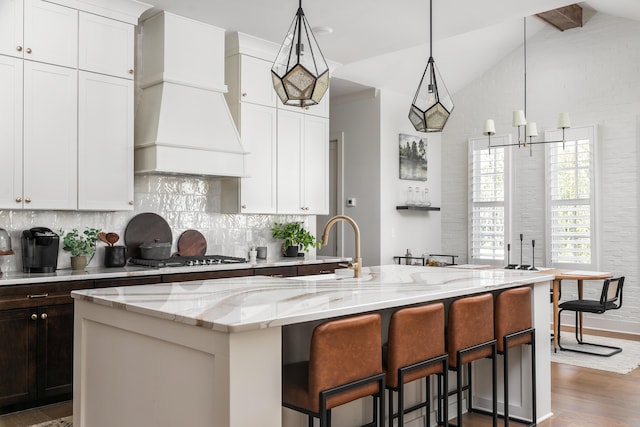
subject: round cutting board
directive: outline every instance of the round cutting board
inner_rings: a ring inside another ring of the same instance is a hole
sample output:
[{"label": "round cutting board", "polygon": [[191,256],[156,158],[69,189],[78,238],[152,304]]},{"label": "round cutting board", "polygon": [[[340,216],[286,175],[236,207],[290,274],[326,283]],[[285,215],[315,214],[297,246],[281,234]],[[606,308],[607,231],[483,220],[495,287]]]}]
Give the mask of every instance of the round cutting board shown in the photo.
[{"label": "round cutting board", "polygon": [[160,216],[154,213],[142,213],[133,217],[126,226],[124,236],[124,241],[127,248],[127,256],[137,258],[141,257],[139,247],[142,243],[149,242],[172,243],[172,234],[171,229],[166,221]]},{"label": "round cutting board", "polygon": [[182,256],[198,256],[205,255],[207,247],[207,243],[205,238],[198,230],[185,230],[180,236],[177,243],[177,247],[178,251],[177,255]]}]

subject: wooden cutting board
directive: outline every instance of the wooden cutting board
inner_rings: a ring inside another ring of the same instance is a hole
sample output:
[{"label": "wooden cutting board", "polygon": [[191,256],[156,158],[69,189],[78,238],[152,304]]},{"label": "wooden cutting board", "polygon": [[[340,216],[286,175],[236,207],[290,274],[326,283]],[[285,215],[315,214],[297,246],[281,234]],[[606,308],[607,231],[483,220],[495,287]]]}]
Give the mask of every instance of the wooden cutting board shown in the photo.
[{"label": "wooden cutting board", "polygon": [[207,247],[207,243],[205,238],[198,230],[185,230],[180,236],[177,243],[177,247],[178,251],[176,255],[181,256],[196,256],[205,255]]},{"label": "wooden cutting board", "polygon": [[124,236],[124,241],[127,248],[127,257],[141,258],[139,247],[142,243],[157,241],[163,243],[172,243],[172,234],[171,229],[166,221],[160,216],[154,213],[142,213],[133,217],[126,226]]}]

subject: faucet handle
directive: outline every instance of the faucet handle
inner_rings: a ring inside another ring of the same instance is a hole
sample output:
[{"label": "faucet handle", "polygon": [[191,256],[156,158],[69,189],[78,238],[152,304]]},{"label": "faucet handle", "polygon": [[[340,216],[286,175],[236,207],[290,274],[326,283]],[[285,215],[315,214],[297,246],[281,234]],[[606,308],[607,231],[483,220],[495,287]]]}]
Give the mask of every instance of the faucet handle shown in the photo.
[{"label": "faucet handle", "polygon": [[350,268],[354,268],[354,264],[352,262],[348,262],[348,264],[340,263],[337,265],[340,267]]}]

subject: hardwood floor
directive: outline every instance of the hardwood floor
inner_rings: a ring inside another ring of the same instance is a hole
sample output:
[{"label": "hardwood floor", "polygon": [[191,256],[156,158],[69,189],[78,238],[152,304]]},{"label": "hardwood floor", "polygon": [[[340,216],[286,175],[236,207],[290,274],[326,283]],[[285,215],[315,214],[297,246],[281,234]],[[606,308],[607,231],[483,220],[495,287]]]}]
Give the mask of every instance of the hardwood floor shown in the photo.
[{"label": "hardwood floor", "polygon": [[[640,406],[638,400],[640,393],[640,367],[625,375],[562,364],[551,363],[552,385],[552,405],[553,417],[539,424],[540,427],[637,427],[640,423]],[[0,427],[24,427],[37,423],[70,415],[73,411],[71,402],[70,401],[6,415],[0,417]],[[463,425],[469,427],[491,427],[491,417],[475,414],[468,414],[463,417]],[[516,427],[524,424],[511,421],[510,425]],[[502,425],[501,419],[498,425]]]}]

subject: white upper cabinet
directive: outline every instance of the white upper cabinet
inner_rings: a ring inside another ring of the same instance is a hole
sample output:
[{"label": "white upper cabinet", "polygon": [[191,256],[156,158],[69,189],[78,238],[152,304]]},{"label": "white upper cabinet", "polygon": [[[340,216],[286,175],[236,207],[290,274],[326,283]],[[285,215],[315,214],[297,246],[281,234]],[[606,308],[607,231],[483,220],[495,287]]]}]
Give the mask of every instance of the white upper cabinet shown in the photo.
[{"label": "white upper cabinet", "polygon": [[22,58],[24,49],[23,36],[23,0],[0,0],[0,54],[14,56]]},{"label": "white upper cabinet", "polygon": [[273,88],[271,78],[271,69],[272,63],[264,60],[246,55],[240,55],[240,94],[242,102],[249,102],[266,106],[275,107],[277,97]]},{"label": "white upper cabinet", "polygon": [[74,68],[77,68],[78,36],[78,11],[70,8],[40,0],[25,0],[24,7],[24,37],[23,54],[25,59]]},{"label": "white upper cabinet", "polygon": [[0,169],[0,209],[10,209],[22,206],[22,108],[23,96],[22,92],[23,84],[23,60],[0,55],[0,105],[0,153],[2,153],[3,165]]},{"label": "white upper cabinet", "polygon": [[78,69],[130,79],[134,77],[134,25],[83,12],[79,13],[79,36]]},{"label": "white upper cabinet", "polygon": [[77,209],[77,70],[29,61],[24,61],[24,136],[23,207],[31,209],[57,209],[64,210]]},{"label": "white upper cabinet", "polygon": [[278,189],[277,193],[278,213],[287,214],[328,214],[329,202],[329,119],[307,115],[297,112],[278,110]]},{"label": "white upper cabinet", "polygon": [[133,210],[133,81],[95,73],[79,71],[78,168],[78,208],[82,210]]}]

